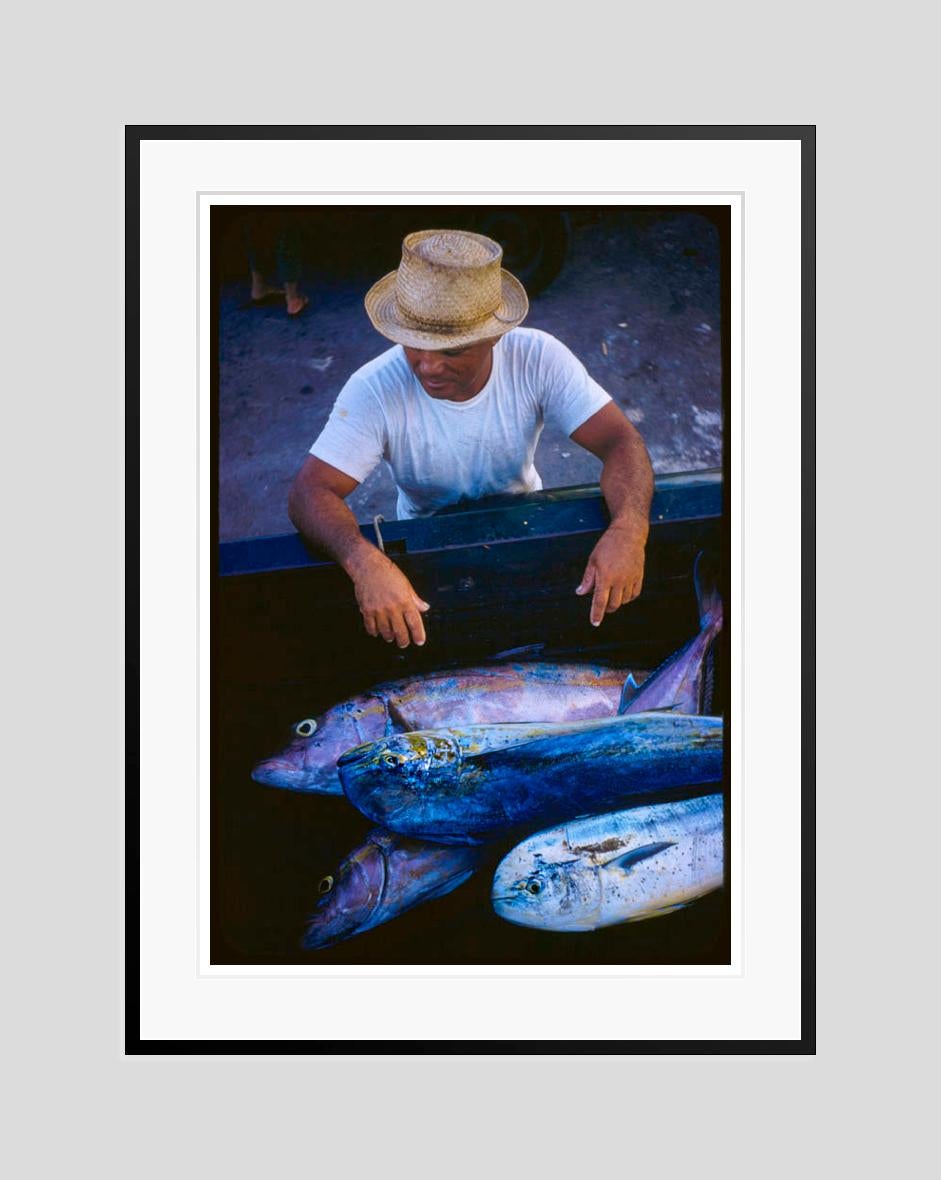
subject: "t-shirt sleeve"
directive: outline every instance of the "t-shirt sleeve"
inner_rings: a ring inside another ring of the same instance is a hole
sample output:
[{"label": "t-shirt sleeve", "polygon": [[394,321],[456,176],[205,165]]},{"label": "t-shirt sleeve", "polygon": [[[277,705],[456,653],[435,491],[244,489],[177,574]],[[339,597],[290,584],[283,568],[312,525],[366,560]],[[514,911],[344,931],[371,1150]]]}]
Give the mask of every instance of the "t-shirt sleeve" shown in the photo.
[{"label": "t-shirt sleeve", "polygon": [[326,424],[310,449],[311,454],[360,482],[374,470],[384,455],[385,445],[385,427],[384,418],[374,393],[362,380],[355,376],[348,381],[339,394]]},{"label": "t-shirt sleeve", "polygon": [[566,435],[570,435],[613,399],[589,374],[584,366],[562,342],[547,334],[543,339],[539,367],[539,388],[545,422],[561,429]]}]

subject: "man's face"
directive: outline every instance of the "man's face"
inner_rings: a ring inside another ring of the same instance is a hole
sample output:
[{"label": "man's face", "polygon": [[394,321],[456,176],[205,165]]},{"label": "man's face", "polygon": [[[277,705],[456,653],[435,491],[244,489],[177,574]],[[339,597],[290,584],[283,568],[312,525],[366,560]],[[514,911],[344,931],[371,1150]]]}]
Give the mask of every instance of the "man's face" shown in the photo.
[{"label": "man's face", "polygon": [[492,351],[497,338],[492,338],[463,347],[432,351],[413,348],[403,346],[408,363],[426,392],[434,398],[456,401],[466,401],[479,393],[489,378],[492,365]]}]

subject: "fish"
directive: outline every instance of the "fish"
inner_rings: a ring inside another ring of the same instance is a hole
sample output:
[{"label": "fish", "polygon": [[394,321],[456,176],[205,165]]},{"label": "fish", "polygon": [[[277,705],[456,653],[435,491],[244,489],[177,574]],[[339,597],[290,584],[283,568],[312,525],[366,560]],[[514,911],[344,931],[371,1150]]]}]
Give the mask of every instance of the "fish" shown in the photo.
[{"label": "fish", "polygon": [[377,827],[344,859],[336,870],[320,879],[317,887],[318,897],[301,944],[307,949],[322,949],[372,929],[425,902],[448,894],[468,880],[479,867],[483,849],[464,846],[444,846],[405,838]]},{"label": "fish", "polygon": [[712,794],[581,818],[530,836],[510,851],[496,867],[490,896],[495,914],[511,923],[552,932],[586,932],[617,924],[650,919],[676,911],[722,886],[724,869],[724,822],[722,794]]},{"label": "fish", "polygon": [[[300,721],[291,726],[291,739],[282,751],[255,764],[251,777],[259,783],[292,790],[335,795],[343,794],[335,763],[347,749],[397,733],[444,726],[515,722],[560,722],[616,716],[626,671],[587,663],[514,662],[446,671],[383,683],[334,706],[321,715]],[[633,677],[646,675],[638,670]]]},{"label": "fish", "polygon": [[564,725],[445,728],[401,734],[355,747],[340,756],[337,767],[347,799],[372,821],[400,834],[446,843],[478,843],[506,829],[524,823],[551,823],[587,812],[601,812],[623,804],[628,796],[722,781],[724,728],[722,718],[657,711]]},{"label": "fish", "polygon": [[724,624],[723,602],[718,589],[714,567],[704,553],[699,552],[694,567],[694,582],[700,618],[700,629],[698,633],[650,674],[641,685],[631,673],[626,677],[617,715],[630,715],[657,709],[689,714],[708,712],[708,657],[715,639]]}]

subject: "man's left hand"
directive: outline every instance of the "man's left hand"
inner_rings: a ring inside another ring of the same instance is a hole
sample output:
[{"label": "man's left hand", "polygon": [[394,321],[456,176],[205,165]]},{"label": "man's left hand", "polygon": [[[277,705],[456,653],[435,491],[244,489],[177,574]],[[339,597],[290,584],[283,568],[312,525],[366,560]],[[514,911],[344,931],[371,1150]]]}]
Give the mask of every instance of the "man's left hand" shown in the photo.
[{"label": "man's left hand", "polygon": [[590,617],[591,625],[598,626],[606,613],[612,613],[640,595],[643,581],[646,531],[614,523],[603,534],[590,555],[582,580],[575,593],[583,596],[593,589]]}]

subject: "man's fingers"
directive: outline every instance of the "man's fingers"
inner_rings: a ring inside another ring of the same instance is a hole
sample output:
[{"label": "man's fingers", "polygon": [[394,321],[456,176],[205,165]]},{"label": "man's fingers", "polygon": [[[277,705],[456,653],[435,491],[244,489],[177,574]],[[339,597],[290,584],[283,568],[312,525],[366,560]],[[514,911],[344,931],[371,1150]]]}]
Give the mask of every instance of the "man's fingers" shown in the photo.
[{"label": "man's fingers", "polygon": [[620,608],[624,601],[624,596],[622,588],[616,587],[611,590],[605,609],[605,613],[613,613]]},{"label": "man's fingers", "polygon": [[596,585],[591,607],[590,616],[590,622],[595,626],[599,625],[604,615],[610,591],[608,586]]},{"label": "man's fingers", "polygon": [[400,648],[406,648],[412,641],[421,647],[425,642],[426,636],[421,615],[417,609],[408,608],[403,611],[378,612],[364,616],[365,629],[371,637],[381,636],[386,642],[396,642]]},{"label": "man's fingers", "polygon": [[406,648],[410,643],[409,630],[402,614],[395,614],[393,617],[393,628],[396,645],[400,648]]},{"label": "man's fingers", "polygon": [[413,592],[413,598],[418,610],[425,612],[430,609],[430,605]]},{"label": "man's fingers", "polygon": [[425,632],[421,615],[416,610],[407,610],[405,614],[404,618],[412,639],[417,646],[422,646],[425,642]]},{"label": "man's fingers", "polygon": [[574,592],[578,595],[586,594],[592,587],[595,581],[595,572],[593,566],[588,566],[579,585]]}]

